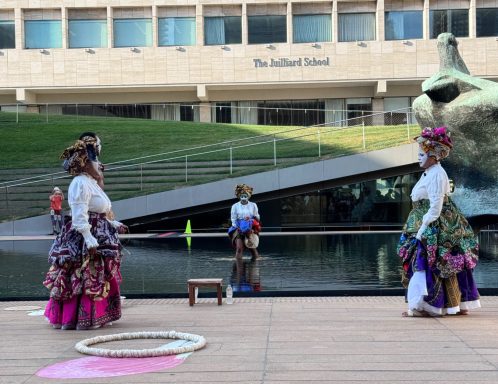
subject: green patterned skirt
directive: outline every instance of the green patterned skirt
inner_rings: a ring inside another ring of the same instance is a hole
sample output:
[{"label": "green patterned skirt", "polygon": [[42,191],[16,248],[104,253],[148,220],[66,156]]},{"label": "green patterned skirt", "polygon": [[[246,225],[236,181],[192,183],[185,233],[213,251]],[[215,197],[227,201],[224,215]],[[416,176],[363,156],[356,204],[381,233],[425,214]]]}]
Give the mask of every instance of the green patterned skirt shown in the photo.
[{"label": "green patterned skirt", "polygon": [[[429,225],[423,233],[421,242],[415,238],[422,223],[423,216],[428,210],[430,205],[428,200],[414,202],[401,236],[397,251],[403,263],[402,280],[404,286],[408,288],[407,293],[407,299],[409,310],[422,310],[434,315],[455,314],[463,311],[480,307],[478,289],[473,277],[473,272],[478,260],[478,241],[467,221],[449,197],[445,199],[441,213],[439,218]],[[421,281],[421,272],[425,277]]]},{"label": "green patterned skirt", "polygon": [[[468,222],[449,197],[446,197],[442,209],[440,217],[428,226],[421,238],[427,252],[427,262],[432,271],[443,278],[449,277],[467,269],[474,269],[478,260],[478,251],[479,247],[478,240]],[[402,235],[397,249],[398,253],[404,264],[414,257],[417,247],[415,237],[422,223],[422,219],[430,206],[429,200],[413,201],[413,207],[404,226]]]}]

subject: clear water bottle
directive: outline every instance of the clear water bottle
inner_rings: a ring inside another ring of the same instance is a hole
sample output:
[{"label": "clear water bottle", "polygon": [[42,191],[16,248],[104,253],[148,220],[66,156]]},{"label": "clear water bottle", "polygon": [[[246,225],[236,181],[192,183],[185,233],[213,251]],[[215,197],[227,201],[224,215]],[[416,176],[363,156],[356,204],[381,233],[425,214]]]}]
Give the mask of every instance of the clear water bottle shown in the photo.
[{"label": "clear water bottle", "polygon": [[233,290],[231,285],[229,284],[226,289],[226,304],[233,304]]}]

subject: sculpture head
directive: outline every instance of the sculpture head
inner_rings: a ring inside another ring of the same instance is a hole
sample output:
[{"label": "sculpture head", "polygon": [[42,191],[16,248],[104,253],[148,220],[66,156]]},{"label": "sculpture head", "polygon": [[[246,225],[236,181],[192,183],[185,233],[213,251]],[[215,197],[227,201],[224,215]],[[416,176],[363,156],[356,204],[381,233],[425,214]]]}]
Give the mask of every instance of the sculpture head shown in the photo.
[{"label": "sculpture head", "polygon": [[495,200],[498,193],[498,165],[496,161],[498,142],[498,83],[491,81],[471,76],[458,51],[458,44],[454,36],[448,33],[444,33],[438,36],[437,45],[440,61],[440,67],[438,72],[422,83],[423,94],[413,102],[413,108],[417,121],[421,127],[433,126],[447,126],[455,143],[451,156],[445,163],[449,176],[455,180],[456,191],[472,197],[472,191],[481,191],[490,196],[494,193],[493,204],[476,206],[464,213],[468,215],[473,215],[490,213],[498,214],[498,208]]}]

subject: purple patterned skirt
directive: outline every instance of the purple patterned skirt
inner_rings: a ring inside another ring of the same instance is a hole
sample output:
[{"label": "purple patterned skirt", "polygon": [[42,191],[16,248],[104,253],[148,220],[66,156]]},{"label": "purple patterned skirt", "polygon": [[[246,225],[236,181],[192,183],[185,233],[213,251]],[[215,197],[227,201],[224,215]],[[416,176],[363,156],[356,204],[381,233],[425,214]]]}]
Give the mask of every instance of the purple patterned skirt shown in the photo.
[{"label": "purple patterned skirt", "polygon": [[120,294],[119,284],[121,283],[120,265],[121,261],[121,246],[116,229],[109,223],[104,214],[89,212],[89,221],[92,235],[97,239],[99,245],[95,256],[90,256],[82,235],[77,231],[71,228],[72,222],[70,218],[66,219],[61,233],[55,240],[49,252],[49,261],[51,265],[43,283],[50,290],[50,299],[45,310],[45,315],[51,324],[72,327],[78,326],[82,328],[101,325],[119,319],[121,315]]}]

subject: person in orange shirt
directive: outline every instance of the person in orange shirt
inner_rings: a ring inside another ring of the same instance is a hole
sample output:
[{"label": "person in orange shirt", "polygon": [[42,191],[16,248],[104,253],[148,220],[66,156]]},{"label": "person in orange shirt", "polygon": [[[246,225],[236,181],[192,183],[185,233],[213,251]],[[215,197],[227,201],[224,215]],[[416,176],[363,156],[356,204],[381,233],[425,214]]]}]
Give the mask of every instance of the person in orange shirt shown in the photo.
[{"label": "person in orange shirt", "polygon": [[64,196],[60,188],[54,187],[52,193],[49,197],[50,201],[50,212],[53,231],[55,235],[59,234],[62,228],[62,201],[64,200]]}]

